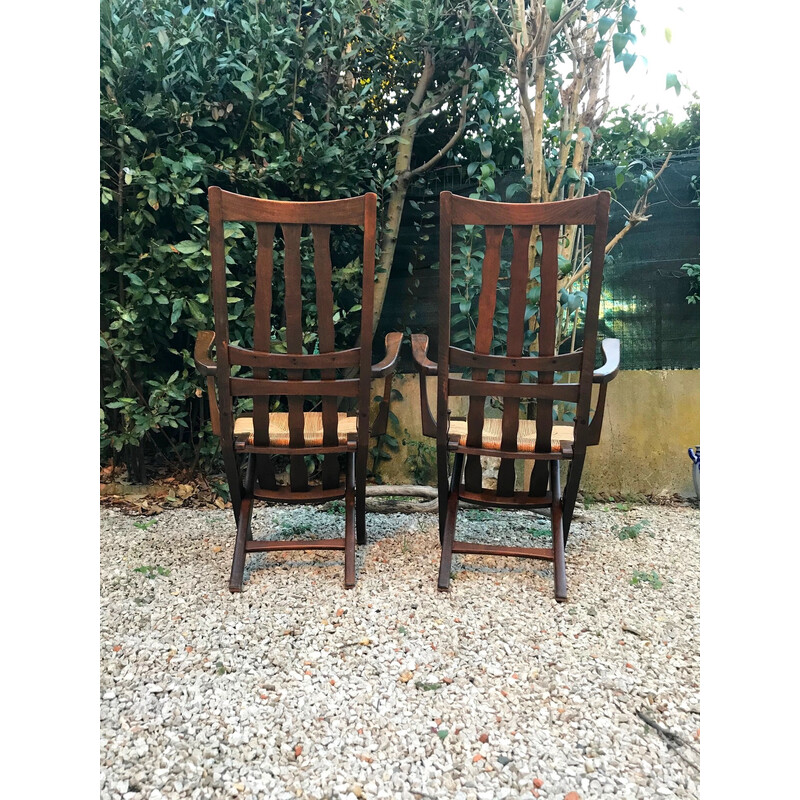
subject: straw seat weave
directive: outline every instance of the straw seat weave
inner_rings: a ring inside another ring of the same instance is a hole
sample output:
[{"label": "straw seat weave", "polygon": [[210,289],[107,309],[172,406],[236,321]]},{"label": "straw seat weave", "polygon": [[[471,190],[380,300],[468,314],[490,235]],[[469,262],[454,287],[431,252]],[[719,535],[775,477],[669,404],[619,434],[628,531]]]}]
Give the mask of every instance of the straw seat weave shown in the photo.
[{"label": "straw seat weave", "polygon": [[[494,418],[486,418],[483,423],[481,447],[487,449],[500,449],[502,437],[502,419]],[[521,452],[533,452],[536,444],[536,421],[520,419],[517,435],[517,450]],[[551,439],[551,452],[561,452],[561,441],[574,442],[573,425],[554,424],[552,428]],[[467,420],[451,420],[449,428],[450,438],[459,437],[459,446],[466,446],[467,432]]]},{"label": "straw seat weave", "polygon": [[[269,414],[269,438],[271,446],[289,446],[289,414],[285,412],[275,412]],[[323,446],[323,425],[321,412],[304,412],[304,446]],[[339,446],[347,444],[348,435],[357,433],[357,417],[350,417],[343,413],[338,413],[337,433]],[[248,416],[236,418],[234,426],[234,434],[237,439],[246,441],[251,446],[254,442],[253,418]]]}]

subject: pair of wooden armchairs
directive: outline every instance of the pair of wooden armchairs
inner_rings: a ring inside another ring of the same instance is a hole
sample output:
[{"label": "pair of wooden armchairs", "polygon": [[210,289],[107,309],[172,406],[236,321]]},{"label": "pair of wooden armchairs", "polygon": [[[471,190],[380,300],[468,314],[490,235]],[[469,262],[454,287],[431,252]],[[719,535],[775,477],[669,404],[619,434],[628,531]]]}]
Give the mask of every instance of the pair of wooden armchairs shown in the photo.
[{"label": "pair of wooden armchairs", "polygon": [[[441,557],[438,589],[448,590],[453,552],[531,557],[554,561],[555,598],[566,600],[565,547],[587,448],[599,441],[607,385],[619,368],[619,342],[604,340],[605,366],[594,370],[599,304],[610,195],[606,191],[587,198],[540,204],[518,204],[477,201],[442,192],[440,234],[438,364],[427,358],[428,336],[412,334],[412,350],[420,376],[423,433],[436,439]],[[199,332],[195,350],[196,365],[207,378],[212,426],[220,440],[237,530],[229,588],[241,592],[246,555],[257,551],[326,549],[344,550],[345,587],[355,585],[355,545],[366,543],[365,500],[369,438],[386,432],[392,379],[402,339],[400,332],[386,335],[386,358],[372,365],[376,208],[376,194],[332,201],[288,202],[244,197],[211,186],[208,193],[215,332]],[[511,509],[545,507],[551,510],[552,548],[530,548],[475,544],[454,540],[459,501]],[[569,226],[595,226],[581,349],[564,355],[557,352],[556,335],[559,311],[557,293],[559,240]],[[452,228],[461,225],[484,226],[482,279],[473,351],[450,346]],[[345,498],[344,538],[272,541],[254,540],[251,525],[254,502],[318,503]],[[359,342],[344,349],[337,342],[330,232],[335,225],[363,227]],[[253,223],[256,229],[254,311],[251,348],[230,342],[226,222]],[[492,354],[503,235],[510,224],[513,237],[505,355]],[[538,355],[523,355],[526,329],[531,329],[528,297],[530,240],[537,225],[541,238],[539,310],[534,316]],[[496,488],[484,488],[481,456],[500,457]],[[515,491],[516,460],[534,460],[528,491]],[[560,401],[575,403],[574,424],[553,424],[553,406]],[[384,394],[370,428],[371,380],[384,378]],[[449,399],[460,395],[470,398],[466,420],[451,419]],[[303,279],[302,227],[310,226],[314,254]],[[487,397],[503,398],[502,418],[485,418]],[[437,375],[436,419],[428,404],[426,376]],[[304,304],[316,306],[316,337],[304,328]],[[309,482],[309,456],[322,457],[318,482]],[[520,402],[535,400],[535,419],[520,419]],[[273,315],[273,293],[277,287],[283,299],[283,319]],[[565,488],[561,494],[560,463],[571,462]],[[288,467],[288,480],[277,479],[276,456]],[[574,383],[555,381],[556,373],[576,373]],[[252,411],[238,414],[242,398],[252,399]],[[286,411],[276,411],[279,398],[286,398]],[[592,413],[592,385],[599,386]],[[352,414],[340,409],[350,402]]]}]

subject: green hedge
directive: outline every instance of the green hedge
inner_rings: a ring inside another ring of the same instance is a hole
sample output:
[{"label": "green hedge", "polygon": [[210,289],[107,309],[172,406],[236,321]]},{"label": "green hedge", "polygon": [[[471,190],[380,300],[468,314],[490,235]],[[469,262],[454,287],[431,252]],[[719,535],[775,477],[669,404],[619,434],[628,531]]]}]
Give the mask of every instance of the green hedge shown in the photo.
[{"label": "green hedge", "polygon": [[[101,456],[122,458],[143,478],[144,457],[162,456],[173,466],[209,466],[217,447],[206,418],[206,403],[191,354],[196,331],[214,327],[209,294],[210,263],[207,245],[207,188],[212,184],[247,194],[280,199],[332,199],[383,190],[386,147],[379,139],[385,134],[374,112],[376,81],[356,81],[348,67],[374,35],[374,19],[360,12],[363,3],[327,0],[310,4],[278,2],[171,2],[167,0],[103,0],[101,11]],[[252,241],[233,225],[231,231],[237,245],[227,256],[231,267],[232,337],[246,340],[253,321],[247,315],[252,292]],[[357,302],[358,269],[346,244],[334,257],[340,269],[336,296],[343,315]]]}]

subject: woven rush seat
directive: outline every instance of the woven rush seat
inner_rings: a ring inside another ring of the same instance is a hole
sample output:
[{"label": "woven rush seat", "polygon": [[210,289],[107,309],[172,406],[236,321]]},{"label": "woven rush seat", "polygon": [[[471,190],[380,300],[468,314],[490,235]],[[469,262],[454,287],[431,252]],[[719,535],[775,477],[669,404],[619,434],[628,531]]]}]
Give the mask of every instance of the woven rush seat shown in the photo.
[{"label": "woven rush seat", "polygon": [[[290,443],[289,422],[289,414],[285,412],[275,412],[269,414],[269,438],[271,446],[283,446],[288,447]],[[321,412],[304,412],[304,446],[323,446],[323,425]],[[338,419],[337,432],[339,445],[346,445],[348,441],[348,436],[357,434],[357,416],[350,417],[343,413],[338,413]],[[249,416],[243,416],[236,419],[234,425],[234,435],[238,441],[253,445],[254,439],[253,419]]]},{"label": "woven rush seat", "polygon": [[[496,418],[487,418],[483,420],[482,439],[482,448],[500,450],[502,436],[502,419]],[[533,452],[536,444],[536,420],[519,420],[519,427],[517,435],[517,452]],[[561,452],[561,442],[566,441],[572,443],[574,439],[574,429],[572,425],[560,425],[554,424],[552,428],[551,441],[551,452]],[[449,427],[449,438],[454,439],[457,435],[459,446],[466,446],[467,432],[467,420],[451,420]]]}]

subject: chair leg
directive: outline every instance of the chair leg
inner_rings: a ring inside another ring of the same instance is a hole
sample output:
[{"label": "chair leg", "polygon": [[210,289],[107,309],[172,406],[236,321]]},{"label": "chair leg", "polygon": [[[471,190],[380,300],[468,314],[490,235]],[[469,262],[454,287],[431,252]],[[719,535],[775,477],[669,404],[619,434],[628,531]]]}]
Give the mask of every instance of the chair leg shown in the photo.
[{"label": "chair leg", "polygon": [[357,540],[357,545],[365,545],[367,542],[366,523],[366,483],[368,452],[367,442],[358,446],[355,457],[356,461],[355,466],[355,509]]},{"label": "chair leg", "polygon": [[440,546],[443,542],[447,515],[448,493],[448,480],[447,469],[448,453],[446,449],[439,446],[437,448],[437,489],[439,520],[439,536]]},{"label": "chair leg", "polygon": [[245,497],[242,501],[237,527],[237,532],[234,550],[233,560],[229,584],[229,590],[233,593],[242,592],[243,575],[246,553],[245,547],[248,536],[250,530],[253,506],[253,497]]},{"label": "chair leg", "polygon": [[223,461],[229,488],[229,496],[233,508],[234,516],[237,526],[239,521],[242,501],[242,483],[240,473],[240,469],[237,457],[233,450],[223,446],[222,449]]},{"label": "chair leg", "polygon": [[249,454],[244,484],[241,488],[244,496],[240,496],[239,506],[234,503],[234,511],[237,524],[237,530],[232,567],[229,583],[229,591],[234,592],[242,592],[243,574],[246,556],[246,542],[252,540],[252,516],[254,503],[252,494],[256,476],[256,455]]},{"label": "chair leg", "polygon": [[552,500],[551,509],[551,524],[554,558],[554,571],[555,599],[560,602],[565,602],[567,598],[567,592],[565,562],[564,535],[560,482],[560,462],[553,459],[550,463],[550,476]]},{"label": "chair leg", "polygon": [[444,528],[441,535],[441,544],[442,548],[437,589],[441,591],[449,591],[450,573],[459,497],[459,488],[464,458],[463,453],[455,453],[453,471],[451,478],[450,488],[447,496],[446,512]]},{"label": "chair leg", "polygon": [[345,589],[353,588],[355,584],[355,551],[356,547],[355,502],[355,455],[351,453],[347,455],[345,510],[345,548],[344,552],[345,566]]},{"label": "chair leg", "polygon": [[574,455],[568,470],[567,479],[564,491],[563,502],[564,542],[566,547],[581,477],[586,455],[583,453]]}]

